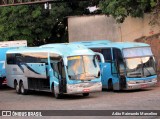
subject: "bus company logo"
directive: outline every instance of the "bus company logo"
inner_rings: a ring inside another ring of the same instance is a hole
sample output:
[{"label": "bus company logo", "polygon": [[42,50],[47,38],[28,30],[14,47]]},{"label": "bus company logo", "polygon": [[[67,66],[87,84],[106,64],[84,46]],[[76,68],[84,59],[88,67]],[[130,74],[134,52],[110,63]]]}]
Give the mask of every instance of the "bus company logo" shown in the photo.
[{"label": "bus company logo", "polygon": [[2,116],[12,116],[11,113],[11,111],[2,111]]}]

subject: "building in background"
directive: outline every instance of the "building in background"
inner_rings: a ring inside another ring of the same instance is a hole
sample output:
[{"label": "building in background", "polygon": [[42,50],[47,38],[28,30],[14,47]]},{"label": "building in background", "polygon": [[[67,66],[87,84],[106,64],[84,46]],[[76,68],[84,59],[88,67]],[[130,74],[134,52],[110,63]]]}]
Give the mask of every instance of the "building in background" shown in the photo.
[{"label": "building in background", "polygon": [[149,14],[147,14],[143,17],[145,18],[135,18],[129,17],[121,24],[116,23],[115,19],[113,17],[109,17],[105,15],[100,15],[82,16],[74,16],[68,17],[68,28],[69,42],[78,41],[84,41],[97,40],[101,40],[108,39],[114,41],[133,41],[136,39],[143,37],[147,37],[160,32],[160,30],[159,26],[153,26],[149,25],[151,18]]},{"label": "building in background", "polygon": [[120,24],[116,23],[115,19],[111,17],[109,17],[105,15],[101,15],[81,16],[72,16],[68,17],[68,30],[69,42],[82,41],[104,40],[108,40],[122,42],[131,41],[142,42],[150,44],[154,55],[155,55],[157,62],[157,70],[159,75],[160,73],[160,26],[156,25],[151,25],[149,24],[151,20],[152,19],[150,14],[145,14],[144,18],[139,18],[127,17],[124,22]]}]

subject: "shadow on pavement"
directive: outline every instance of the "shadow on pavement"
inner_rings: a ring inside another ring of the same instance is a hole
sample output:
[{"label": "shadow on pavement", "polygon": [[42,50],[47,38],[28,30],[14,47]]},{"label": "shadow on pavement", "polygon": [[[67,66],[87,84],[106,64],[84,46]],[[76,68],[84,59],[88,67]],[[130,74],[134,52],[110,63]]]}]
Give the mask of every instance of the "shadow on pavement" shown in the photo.
[{"label": "shadow on pavement", "polygon": [[4,85],[0,87],[0,91],[5,91],[10,90],[14,90],[14,89],[7,86],[8,85]]},{"label": "shadow on pavement", "polygon": [[140,89],[130,90],[124,90],[116,91],[104,89],[101,91],[106,92],[112,92],[115,93],[113,92],[118,93],[132,93],[146,91],[150,91],[154,89],[155,88],[157,87],[151,87],[149,88]]},{"label": "shadow on pavement", "polygon": [[[75,95],[63,94],[60,99],[61,101],[61,99],[64,100],[73,100],[78,99],[76,100],[81,99],[85,99],[94,98],[98,97],[94,95],[94,97],[92,93],[91,92],[89,96],[84,96],[81,94],[73,94]],[[30,95],[41,96],[39,97],[43,96],[41,97],[46,96],[44,97],[48,96],[47,97],[55,98],[53,94],[50,92],[36,91],[29,91],[27,95]]]}]

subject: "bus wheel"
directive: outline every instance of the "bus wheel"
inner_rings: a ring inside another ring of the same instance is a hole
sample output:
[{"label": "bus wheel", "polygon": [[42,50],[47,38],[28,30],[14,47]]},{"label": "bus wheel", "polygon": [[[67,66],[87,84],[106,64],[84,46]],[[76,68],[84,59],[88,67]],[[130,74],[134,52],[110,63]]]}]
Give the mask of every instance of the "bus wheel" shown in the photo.
[{"label": "bus wheel", "polygon": [[85,97],[90,95],[88,94],[90,93],[83,93],[83,97],[84,95]]},{"label": "bus wheel", "polygon": [[54,93],[55,98],[57,99],[61,99],[62,95],[60,94]]},{"label": "bus wheel", "polygon": [[54,96],[56,99],[60,99],[61,98],[61,94],[56,93],[54,89],[54,85],[52,85],[52,92]]},{"label": "bus wheel", "polygon": [[109,91],[113,90],[113,84],[111,78],[108,83],[108,89]]},{"label": "bus wheel", "polygon": [[24,88],[23,82],[21,82],[20,85],[20,90],[21,94],[25,95],[26,93],[27,95],[27,90],[25,89]]},{"label": "bus wheel", "polygon": [[15,88],[17,93],[20,94],[21,91],[20,90],[19,86],[17,82],[15,82],[14,85]]},{"label": "bus wheel", "polygon": [[3,82],[2,78],[0,78],[0,89],[2,86],[2,82]]}]

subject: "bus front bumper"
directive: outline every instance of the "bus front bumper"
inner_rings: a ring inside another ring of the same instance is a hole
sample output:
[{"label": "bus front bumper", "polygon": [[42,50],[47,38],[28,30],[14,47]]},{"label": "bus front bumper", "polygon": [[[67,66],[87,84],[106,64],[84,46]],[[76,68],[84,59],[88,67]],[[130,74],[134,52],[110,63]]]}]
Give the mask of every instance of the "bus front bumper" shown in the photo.
[{"label": "bus front bumper", "polygon": [[134,82],[130,83],[132,82],[127,82],[126,90],[130,90],[139,89],[147,88],[155,86],[157,83],[157,79],[155,79],[149,82],[137,83],[132,83]]},{"label": "bus front bumper", "polygon": [[98,92],[102,91],[102,83],[100,82],[92,83],[94,82],[88,82],[90,83],[86,83],[72,84],[67,84],[67,94],[76,94],[85,93]]}]

